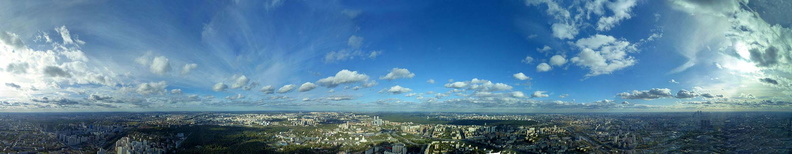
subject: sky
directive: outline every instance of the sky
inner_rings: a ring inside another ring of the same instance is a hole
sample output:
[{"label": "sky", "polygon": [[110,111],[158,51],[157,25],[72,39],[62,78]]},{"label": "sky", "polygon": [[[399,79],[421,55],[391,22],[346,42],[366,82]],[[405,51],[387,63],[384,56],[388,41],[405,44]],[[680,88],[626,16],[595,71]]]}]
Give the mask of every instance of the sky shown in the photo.
[{"label": "sky", "polygon": [[792,111],[792,13],[792,2],[781,0],[750,1],[670,0],[515,0],[493,1],[448,0],[426,1],[361,0],[304,1],[300,0],[168,1],[107,1],[103,0],[61,1],[0,1],[0,67],[0,112],[209,111],[256,111],[263,110],[322,111],[522,112],[668,112],[707,111]]}]

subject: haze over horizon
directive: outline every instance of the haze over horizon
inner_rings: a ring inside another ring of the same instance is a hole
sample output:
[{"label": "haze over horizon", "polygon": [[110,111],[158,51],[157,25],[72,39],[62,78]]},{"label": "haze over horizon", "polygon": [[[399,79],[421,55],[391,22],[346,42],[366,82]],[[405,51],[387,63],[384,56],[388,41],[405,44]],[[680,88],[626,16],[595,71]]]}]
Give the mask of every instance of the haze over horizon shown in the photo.
[{"label": "haze over horizon", "polygon": [[777,0],[758,1],[634,0],[603,0],[589,1],[565,0],[487,1],[283,1],[279,0],[191,1],[32,1],[0,1],[0,58],[0,112],[207,111],[258,111],[262,110],[333,111],[556,112],[771,111],[792,111],[792,10],[792,2]]}]

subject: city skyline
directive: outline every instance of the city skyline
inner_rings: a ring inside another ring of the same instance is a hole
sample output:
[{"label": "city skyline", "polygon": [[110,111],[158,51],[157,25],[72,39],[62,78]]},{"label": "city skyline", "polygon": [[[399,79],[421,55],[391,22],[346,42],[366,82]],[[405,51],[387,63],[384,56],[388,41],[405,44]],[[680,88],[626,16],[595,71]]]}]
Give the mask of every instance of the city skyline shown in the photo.
[{"label": "city skyline", "polygon": [[792,23],[787,9],[792,3],[784,1],[698,1],[676,0],[659,1],[637,0],[576,1],[554,0],[496,1],[492,2],[458,1],[447,2],[433,1],[412,2],[390,1],[220,1],[190,2],[90,1],[0,1],[0,39],[0,101],[0,112],[207,111],[257,111],[261,110],[326,111],[525,112],[645,112],[730,111],[791,111],[792,103]]}]

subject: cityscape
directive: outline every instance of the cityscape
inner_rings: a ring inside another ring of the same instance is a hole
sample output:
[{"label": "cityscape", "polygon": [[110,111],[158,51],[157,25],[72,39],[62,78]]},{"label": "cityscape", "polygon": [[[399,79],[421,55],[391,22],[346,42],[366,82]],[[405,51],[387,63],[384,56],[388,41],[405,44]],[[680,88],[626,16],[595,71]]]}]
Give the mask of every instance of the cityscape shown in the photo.
[{"label": "cityscape", "polygon": [[337,154],[598,153],[642,154],[647,153],[792,153],[792,0],[412,0],[0,0],[0,154],[124,154],[333,153]]},{"label": "cityscape", "polygon": [[579,113],[557,114],[417,113],[377,112],[365,113],[343,112],[149,112],[140,113],[128,112],[86,113],[0,113],[1,153],[79,153],[116,154],[207,153],[397,153],[403,154],[410,153],[787,153],[792,152],[792,112],[698,112],[642,113]]}]

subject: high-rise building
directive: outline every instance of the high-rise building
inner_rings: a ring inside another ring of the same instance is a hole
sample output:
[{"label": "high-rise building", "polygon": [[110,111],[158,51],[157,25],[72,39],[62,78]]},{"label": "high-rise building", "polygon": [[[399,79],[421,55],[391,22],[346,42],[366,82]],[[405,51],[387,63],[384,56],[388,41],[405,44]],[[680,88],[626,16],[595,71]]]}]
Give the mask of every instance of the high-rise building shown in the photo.
[{"label": "high-rise building", "polygon": [[392,152],[398,154],[406,154],[407,150],[405,146],[405,144],[401,143],[396,143],[392,148]]},{"label": "high-rise building", "polygon": [[383,124],[383,120],[381,118],[380,120],[378,116],[375,116],[373,122],[372,120],[372,125],[377,126],[379,126]]}]

